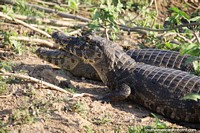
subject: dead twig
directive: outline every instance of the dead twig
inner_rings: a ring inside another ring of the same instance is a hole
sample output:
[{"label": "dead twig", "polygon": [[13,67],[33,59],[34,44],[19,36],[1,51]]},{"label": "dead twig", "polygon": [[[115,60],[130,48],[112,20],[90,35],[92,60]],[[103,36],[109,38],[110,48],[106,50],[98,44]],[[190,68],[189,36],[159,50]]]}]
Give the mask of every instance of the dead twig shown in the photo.
[{"label": "dead twig", "polygon": [[167,36],[173,36],[173,37],[177,36],[178,33],[172,32],[167,32],[169,33],[165,33],[157,35],[156,37],[159,37],[162,42]]},{"label": "dead twig", "polygon": [[47,8],[42,7],[37,5],[29,4],[25,4],[28,6],[35,8],[39,10],[44,11],[48,13],[54,13],[61,17],[69,18],[74,19],[76,19],[84,22],[88,22],[91,20],[77,15],[74,15],[62,12],[54,10]]},{"label": "dead twig", "polygon": [[15,73],[3,72],[1,70],[0,75],[3,76],[12,76],[18,78],[27,80],[32,81],[36,83],[37,83],[48,86],[49,87],[54,90],[56,90],[60,92],[62,92],[66,94],[72,95],[73,96],[71,93],[59,87],[49,83],[35,78],[25,75]]},{"label": "dead twig", "polygon": [[151,25],[151,29],[153,27],[155,23],[157,18],[158,18],[158,13],[159,15],[158,10],[157,4],[156,0],[151,0],[154,1],[156,12],[156,16],[154,20],[153,18],[153,21]]},{"label": "dead twig", "polygon": [[[46,12],[47,13],[54,13],[61,17],[69,18],[74,19],[76,19],[84,22],[88,22],[91,20],[77,15],[74,15],[62,12],[48,8],[47,8],[40,6],[31,4],[25,3],[25,5],[36,9],[42,11]],[[17,3],[13,1],[7,0],[1,0],[2,3],[10,4],[15,5],[17,5]]]},{"label": "dead twig", "polygon": [[11,96],[12,96],[13,93],[9,93],[11,94],[5,95],[0,96],[0,98],[7,98]]},{"label": "dead twig", "polygon": [[33,26],[37,28],[44,29],[48,28],[55,29],[59,31],[62,31],[62,29],[67,29],[67,27],[58,27],[54,26],[40,25],[35,24],[31,24],[29,25]]},{"label": "dead twig", "polygon": [[67,4],[62,4],[62,2],[57,1],[53,1],[49,2],[40,0],[34,0],[35,2],[45,5],[51,6],[55,6],[55,4],[61,7],[70,8]]},{"label": "dead twig", "polygon": [[45,23],[59,26],[74,27],[82,27],[88,25],[84,22],[78,22],[70,21],[70,22],[59,20],[54,20],[45,18],[41,18],[29,16],[19,15],[14,14],[13,16],[18,19],[23,20],[37,21]]},{"label": "dead twig", "polygon": [[161,32],[174,30],[182,27],[193,26],[200,26],[200,23],[196,22],[195,23],[191,23],[183,24],[176,26],[175,26],[171,28],[165,29],[154,29],[143,27],[128,27],[124,25],[119,25],[122,27],[124,28],[122,29],[127,29],[125,30],[132,32],[130,31],[141,30],[150,31]]},{"label": "dead twig", "polygon": [[18,37],[14,36],[10,36],[10,39],[21,41],[32,42],[34,43],[43,44],[48,47],[53,48],[58,48],[58,44],[56,44],[53,42],[49,40],[45,40],[41,39],[33,38],[22,36],[16,36]]},{"label": "dead twig", "polygon": [[13,21],[22,25],[31,29],[44,35],[50,38],[52,36],[50,35],[49,34],[45,32],[30,25],[18,19],[13,18],[1,12],[0,13],[0,17],[2,17],[11,21]]},{"label": "dead twig", "polygon": [[179,34],[176,35],[181,38],[190,44],[192,44],[192,41],[183,36]]},{"label": "dead twig", "polygon": [[[46,88],[45,86],[44,89],[48,89],[47,87],[48,87],[52,89],[58,91],[69,95],[72,96],[72,99],[78,97],[95,97],[94,95],[86,93],[77,94],[73,94],[64,89],[59,87],[47,82],[37,79],[36,78],[25,75],[14,73],[6,72],[1,70],[0,73],[1,76],[8,76],[12,77],[10,76],[14,77],[27,80],[37,83],[47,86]],[[13,89],[12,92],[10,94],[6,95],[4,95],[0,96],[0,98],[6,98],[12,96],[13,92]]]},{"label": "dead twig", "polygon": [[80,94],[75,94],[74,93],[73,98],[80,97],[87,97],[96,98],[97,96],[87,93],[82,93]]},{"label": "dead twig", "polygon": [[56,3],[49,2],[40,0],[34,0],[35,2],[45,5],[54,6]]},{"label": "dead twig", "polygon": [[[195,4],[195,2],[193,2],[194,5],[196,5],[194,6],[189,3],[187,1],[184,0],[184,3],[190,7],[194,9],[198,9],[198,1],[197,1],[197,5]],[[196,6],[196,7],[195,6]]]},{"label": "dead twig", "polygon": [[75,30],[71,32],[70,32],[67,34],[71,36],[74,35],[81,33],[82,29],[79,29]]},{"label": "dead twig", "polygon": [[193,34],[198,43],[200,44],[200,39],[198,35],[196,34],[200,34],[200,33],[193,32]]}]

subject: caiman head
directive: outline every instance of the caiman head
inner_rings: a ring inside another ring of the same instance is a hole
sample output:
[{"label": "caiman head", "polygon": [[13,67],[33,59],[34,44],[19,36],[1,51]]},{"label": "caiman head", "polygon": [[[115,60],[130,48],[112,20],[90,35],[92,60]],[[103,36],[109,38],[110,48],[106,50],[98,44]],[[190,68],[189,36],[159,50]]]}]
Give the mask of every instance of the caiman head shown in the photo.
[{"label": "caiman head", "polygon": [[91,64],[98,73],[101,79],[104,83],[107,83],[109,76],[107,75],[114,75],[109,73],[114,73],[118,70],[123,68],[125,63],[128,64],[124,66],[126,66],[129,64],[135,64],[131,57],[127,55],[126,54],[121,47],[108,40],[93,34],[88,35],[84,36],[78,37],[67,36],[60,32],[56,32],[52,34],[53,39],[60,44],[60,45],[62,49],[75,55],[84,60],[84,62]]},{"label": "caiman head", "polygon": [[80,59],[73,55],[68,52],[67,52],[60,50],[55,50],[44,48],[40,48],[36,50],[36,54],[41,58],[57,66],[67,70],[70,71],[72,71],[81,61]]}]

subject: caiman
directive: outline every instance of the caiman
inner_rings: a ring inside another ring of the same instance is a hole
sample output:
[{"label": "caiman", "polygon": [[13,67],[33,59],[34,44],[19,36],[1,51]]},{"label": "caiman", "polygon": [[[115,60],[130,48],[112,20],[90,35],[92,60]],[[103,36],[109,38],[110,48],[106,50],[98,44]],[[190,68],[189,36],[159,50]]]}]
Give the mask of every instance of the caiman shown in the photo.
[{"label": "caiman", "polygon": [[[189,59],[194,58],[196,58],[186,54],[182,55],[178,52],[166,50],[152,49],[138,49],[134,50],[132,49],[125,52],[129,55],[137,62],[144,62],[144,63],[162,67],[165,67],[172,68],[189,72],[194,72],[194,68],[192,62],[188,63],[187,63]],[[100,79],[97,73],[92,66],[83,62],[81,59],[76,56],[71,54],[68,52],[62,50],[56,49],[39,48],[36,52],[37,55],[41,58],[61,68],[71,72],[74,76],[83,77],[87,77],[85,78],[96,80],[100,80]]]},{"label": "caiman", "polygon": [[180,121],[196,123],[200,123],[200,100],[195,100],[183,99],[183,97],[192,94],[200,95],[200,77],[192,75],[186,72],[179,70],[168,68],[159,67],[143,63],[137,62],[130,56],[126,54],[120,46],[108,40],[98,36],[94,34],[80,37],[66,36],[60,32],[56,32],[52,34],[52,36],[62,49],[78,57],[86,63],[89,63],[97,72],[104,84],[108,86],[111,90],[111,92],[103,97],[101,100],[106,101],[114,101],[123,100],[129,97],[135,102],[149,109],[173,120]]}]

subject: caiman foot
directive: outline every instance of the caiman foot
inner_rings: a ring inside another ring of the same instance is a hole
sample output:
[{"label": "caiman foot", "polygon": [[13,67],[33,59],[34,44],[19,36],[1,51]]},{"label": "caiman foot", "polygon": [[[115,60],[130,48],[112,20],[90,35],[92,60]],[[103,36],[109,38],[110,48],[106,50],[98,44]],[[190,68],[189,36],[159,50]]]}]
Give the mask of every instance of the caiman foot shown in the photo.
[{"label": "caiman foot", "polygon": [[103,102],[111,102],[123,100],[127,98],[131,93],[131,89],[128,85],[124,84],[120,85],[117,89],[113,89],[110,93],[99,99]]}]

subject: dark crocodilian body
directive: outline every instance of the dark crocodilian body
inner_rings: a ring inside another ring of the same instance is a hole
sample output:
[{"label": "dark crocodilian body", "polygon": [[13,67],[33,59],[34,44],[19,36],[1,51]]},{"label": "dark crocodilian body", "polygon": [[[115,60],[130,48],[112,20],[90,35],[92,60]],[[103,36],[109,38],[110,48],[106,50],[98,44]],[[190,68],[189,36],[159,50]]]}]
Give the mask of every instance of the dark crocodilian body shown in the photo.
[{"label": "dark crocodilian body", "polygon": [[[138,62],[144,62],[144,63],[162,67],[167,67],[190,72],[194,72],[194,68],[192,63],[187,63],[187,62],[191,56],[187,55],[182,55],[178,52],[166,50],[150,49],[140,49],[136,50],[129,50],[125,52]],[[71,54],[68,52],[61,50],[55,49],[39,48],[36,52],[37,55],[41,58],[64,69],[69,71],[74,75],[80,77],[84,77],[95,80],[100,80],[100,79],[97,73],[91,65],[89,64],[84,63],[81,59],[76,56]]]},{"label": "dark crocodilian body", "polygon": [[172,69],[153,66],[142,63],[138,63],[123,51],[121,47],[105,39],[95,35],[84,37],[71,37],[65,36],[59,32],[55,32],[52,36],[56,42],[60,43],[61,47],[68,52],[69,52],[84,60],[84,62],[89,63],[98,73],[101,79],[112,91],[102,99],[108,101],[114,101],[126,99],[128,96],[137,103],[153,111],[163,115],[174,120],[187,122],[198,123],[200,122],[200,101],[190,100],[183,100],[182,98],[187,95],[192,93],[196,94],[200,94],[200,79],[198,76],[190,75],[189,73],[178,70]]}]

